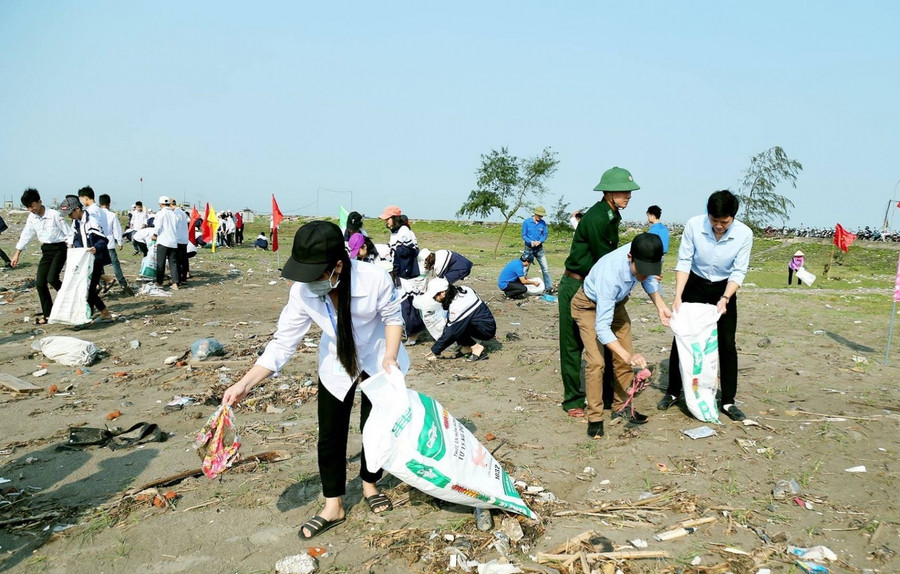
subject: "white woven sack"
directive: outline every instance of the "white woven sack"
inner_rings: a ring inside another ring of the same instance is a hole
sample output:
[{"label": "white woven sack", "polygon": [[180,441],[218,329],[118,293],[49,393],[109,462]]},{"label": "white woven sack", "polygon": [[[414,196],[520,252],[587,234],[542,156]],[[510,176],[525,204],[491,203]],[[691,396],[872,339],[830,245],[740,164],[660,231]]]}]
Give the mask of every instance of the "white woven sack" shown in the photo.
[{"label": "white woven sack", "polygon": [[675,336],[679,357],[683,388],[686,405],[693,416],[702,421],[715,423],[719,423],[716,395],[719,364],[717,322],[720,315],[715,305],[699,303],[682,303],[678,311],[674,313],[670,324]]},{"label": "white woven sack", "polygon": [[91,312],[87,299],[95,255],[84,248],[68,248],[65,271],[63,281],[52,307],[48,322],[52,324],[82,325],[91,322]]},{"label": "white woven sack", "polygon": [[520,514],[533,519],[537,518],[521,498],[509,476],[483,445],[437,401],[430,397],[406,388],[403,375],[396,369],[389,375],[383,371],[359,385],[373,406],[363,431],[363,444],[365,448],[365,463],[370,472],[380,468],[425,493],[449,502],[480,508],[495,508]]}]

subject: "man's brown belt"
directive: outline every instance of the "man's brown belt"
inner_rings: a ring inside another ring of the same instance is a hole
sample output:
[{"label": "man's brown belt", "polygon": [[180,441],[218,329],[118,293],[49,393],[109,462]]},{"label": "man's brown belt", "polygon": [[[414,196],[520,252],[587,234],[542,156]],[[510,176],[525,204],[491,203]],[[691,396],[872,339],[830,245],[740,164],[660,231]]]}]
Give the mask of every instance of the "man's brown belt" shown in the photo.
[{"label": "man's brown belt", "polygon": [[575,280],[583,282],[584,281],[584,277],[576,273],[571,271],[567,268],[564,273],[565,276],[575,279]]}]

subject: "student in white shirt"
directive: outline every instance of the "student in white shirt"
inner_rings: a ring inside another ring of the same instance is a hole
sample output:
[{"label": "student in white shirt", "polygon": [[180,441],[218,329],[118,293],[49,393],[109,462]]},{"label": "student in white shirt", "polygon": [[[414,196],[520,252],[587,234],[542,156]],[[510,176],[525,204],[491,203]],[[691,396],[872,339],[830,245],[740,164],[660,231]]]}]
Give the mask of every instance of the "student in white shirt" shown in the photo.
[{"label": "student in white shirt", "polygon": [[30,212],[26,220],[10,264],[13,268],[17,266],[22,252],[32,238],[36,237],[41,244],[42,255],[37,269],[36,288],[43,313],[35,318],[35,324],[46,324],[52,308],[52,300],[49,289],[50,285],[58,292],[62,285],[60,275],[66,260],[68,227],[58,211],[45,207],[42,202],[39,193],[36,189],[30,188],[25,190],[21,198],[22,205]]},{"label": "student in white shirt", "polygon": [[103,234],[108,237],[111,232],[105,217],[101,212],[100,206],[95,201],[95,191],[89,186],[85,186],[78,191],[78,198],[85,211],[98,223]]},{"label": "student in white shirt", "polygon": [[152,239],[156,240],[156,276],[155,283],[162,288],[165,275],[165,269],[167,261],[169,266],[172,290],[178,290],[180,281],[177,257],[177,221],[175,213],[169,207],[171,200],[166,196],[160,196],[159,201],[160,209],[154,219],[154,225],[155,231]]},{"label": "student in white shirt", "polygon": [[[259,360],[240,380],[224,392],[223,405],[232,405],[244,399],[253,387],[281,369],[291,357],[313,323],[322,329],[322,337],[319,346],[318,391],[318,462],[325,500],[324,508],[301,528],[300,537],[306,540],[346,521],[342,498],[346,490],[346,455],[350,416],[357,384],[382,370],[399,369],[406,373],[410,360],[401,344],[402,322],[400,303],[388,272],[374,265],[349,259],[340,227],[330,222],[314,221],[301,227],[295,235],[291,256],[284,265],[282,276],[295,282],[291,288],[288,302],[282,311],[274,337]],[[371,472],[363,462],[360,471],[363,495],[371,510],[376,513],[392,510],[392,502],[375,486],[383,471]],[[364,425],[372,406],[364,393],[361,399],[361,429]]]},{"label": "student in white shirt", "polygon": [[[148,212],[144,210],[143,206],[141,201],[137,201],[134,208],[131,212],[129,227],[130,236],[132,241],[134,240],[134,234],[138,231],[145,228],[148,222]],[[139,247],[135,245],[134,247],[135,255],[140,253]]]},{"label": "student in white shirt", "polygon": [[189,241],[189,216],[177,203],[175,199],[170,199],[171,204],[170,207],[175,217],[176,225],[176,234],[177,248],[176,259],[178,267],[178,274],[181,284],[185,283],[189,276],[189,269],[188,254],[187,250]]},{"label": "student in white shirt", "polygon": [[[118,255],[118,251],[123,247],[123,238],[122,229],[117,215],[109,209],[112,200],[108,194],[101,194],[99,197],[100,212],[106,221],[106,227],[109,232],[106,236],[108,241],[107,247],[109,252],[111,263],[116,279],[126,295],[134,296],[134,292],[129,286],[122,270]],[[102,291],[104,293],[108,292],[110,288],[114,283],[108,280]]]}]

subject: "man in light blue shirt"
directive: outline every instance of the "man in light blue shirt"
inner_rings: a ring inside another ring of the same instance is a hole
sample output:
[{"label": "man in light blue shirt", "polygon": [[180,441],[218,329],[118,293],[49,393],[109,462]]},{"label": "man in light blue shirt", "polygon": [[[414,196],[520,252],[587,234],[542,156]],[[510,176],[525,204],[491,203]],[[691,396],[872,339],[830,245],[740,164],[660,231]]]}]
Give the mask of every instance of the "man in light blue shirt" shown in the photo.
[{"label": "man in light blue shirt", "polygon": [[[677,313],[681,303],[705,303],[715,305],[721,315],[717,323],[721,392],[721,410],[734,421],[742,421],[747,417],[735,404],[737,386],[738,360],[736,345],[737,305],[736,293],[746,276],[752,247],[753,235],[749,227],[735,219],[739,206],[738,198],[725,189],[713,193],[708,199],[707,214],[693,217],[686,223],[679,248],[676,269],[676,283],[673,311]],[[683,387],[678,350],[673,339],[669,368],[669,385],[665,395],[658,404],[658,409],[665,410],[677,402]]]},{"label": "man in light blue shirt", "polygon": [[548,228],[547,223],[542,219],[546,215],[546,211],[543,207],[539,206],[534,209],[532,217],[525,219],[522,225],[522,238],[524,242],[523,256],[537,260],[542,271],[544,287],[545,293],[552,294],[556,291],[553,285],[548,263],[544,252],[543,245],[546,241],[548,237]]},{"label": "man in light blue shirt", "polygon": [[624,305],[637,282],[641,284],[656,306],[662,324],[668,326],[671,313],[658,292],[658,280],[662,270],[662,242],[656,234],[644,233],[636,236],[632,242],[619,248],[604,256],[593,266],[571,303],[571,313],[585,347],[585,388],[587,404],[588,435],[593,438],[603,437],[603,399],[604,347],[609,348],[613,356],[613,418],[621,417],[632,423],[641,424],[647,422],[647,416],[626,407],[628,396],[627,390],[634,380],[633,365],[646,369],[646,359],[633,351],[630,319]]}]

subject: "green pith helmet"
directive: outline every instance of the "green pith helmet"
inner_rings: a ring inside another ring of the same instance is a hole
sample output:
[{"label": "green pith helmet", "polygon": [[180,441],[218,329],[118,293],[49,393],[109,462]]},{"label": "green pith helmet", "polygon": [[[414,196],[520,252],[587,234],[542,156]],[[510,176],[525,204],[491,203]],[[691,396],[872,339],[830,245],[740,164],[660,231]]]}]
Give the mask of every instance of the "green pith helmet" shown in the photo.
[{"label": "green pith helmet", "polygon": [[534,209],[533,214],[536,215],[543,217],[546,216],[546,209],[541,206],[539,206]]},{"label": "green pith helmet", "polygon": [[603,173],[600,181],[594,189],[596,191],[600,191],[621,192],[638,190],[640,187],[634,180],[631,174],[628,170],[617,167],[613,167]]}]

